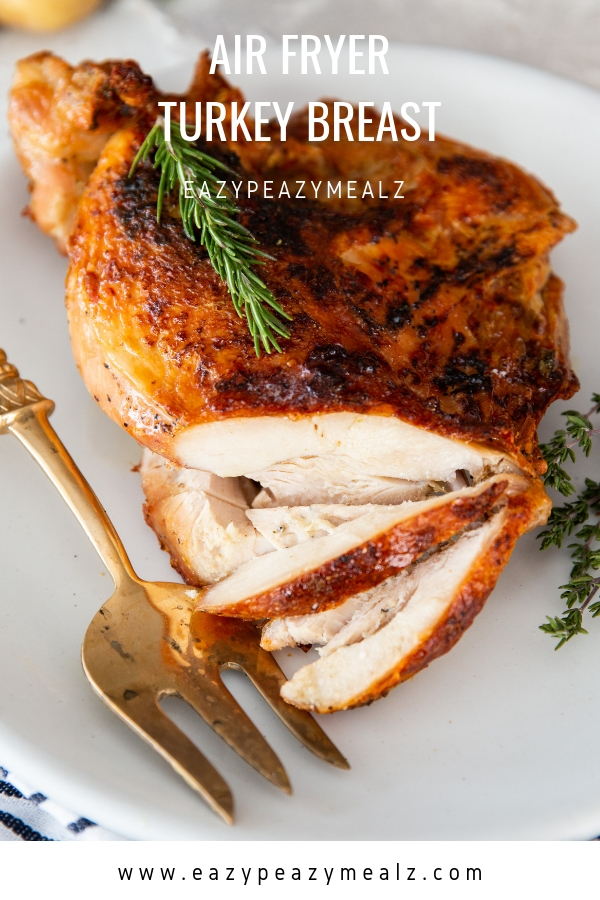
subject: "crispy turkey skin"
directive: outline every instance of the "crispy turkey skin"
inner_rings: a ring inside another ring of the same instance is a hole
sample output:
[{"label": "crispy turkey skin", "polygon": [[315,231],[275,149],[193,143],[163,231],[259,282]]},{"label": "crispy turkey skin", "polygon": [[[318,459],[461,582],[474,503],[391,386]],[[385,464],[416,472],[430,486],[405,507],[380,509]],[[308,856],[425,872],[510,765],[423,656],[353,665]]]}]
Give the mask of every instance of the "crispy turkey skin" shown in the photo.
[{"label": "crispy turkey skin", "polygon": [[[245,179],[357,180],[357,194],[368,179],[377,179],[391,195],[398,176],[404,181],[404,200],[266,200],[239,196],[240,217],[271,256],[260,274],[293,318],[291,338],[283,343],[283,353],[257,359],[245,324],[235,314],[226,287],[214,273],[203,247],[186,239],[176,208],[168,207],[161,223],[155,221],[158,176],[149,162],[128,178],[130,164],[157,111],[158,92],[133,63],[84,64],[74,69],[46,53],[20,62],[10,99],[10,123],[17,150],[33,186],[32,215],[68,248],[70,261],[66,300],[74,350],[86,384],[103,409],[143,443],[181,464],[195,464],[178,450],[178,439],[193,426],[238,417],[301,417],[345,411],[395,417],[449,437],[482,443],[511,456],[530,472],[542,466],[535,438],[536,426],[551,400],[572,395],[577,383],[569,365],[561,282],[549,271],[548,252],[574,225],[544,186],[512,164],[447,139],[368,143],[330,140],[309,144],[303,112],[289,124],[287,142],[281,142],[273,126],[269,144],[215,142],[205,148],[227,160]],[[241,99],[219,75],[208,75],[208,58],[203,56],[188,95],[188,100]],[[46,222],[56,196],[66,205],[64,184],[56,187],[57,174],[84,161],[93,169],[87,182],[72,175],[73,224],[70,206],[61,225]]]},{"label": "crispy turkey skin", "polygon": [[[156,217],[158,177],[150,159],[129,176],[133,159],[158,113],[158,100],[241,102],[243,95],[210,69],[204,53],[186,96],[162,95],[133,61],[70,65],[47,52],[19,62],[10,98],[9,117],[15,148],[32,187],[30,215],[69,257],[66,300],[73,351],[85,383],[99,405],[146,448],[141,468],[147,518],[183,578],[200,587],[199,608],[224,615],[269,619],[262,640],[266,649],[321,642],[322,658],[299,671],[281,693],[298,706],[326,713],[372,701],[452,647],[484,604],[521,533],[546,520],[550,506],[539,477],[545,468],[537,443],[536,427],[551,401],[572,396],[579,385],[570,365],[562,282],[550,270],[549,252],[575,225],[540,182],[511,163],[449,139],[363,143],[357,137],[309,143],[305,111],[289,120],[286,142],[271,123],[268,142],[220,141],[197,145],[231,166],[240,182],[272,183],[273,200],[239,191],[238,216],[269,256],[259,274],[293,319],[281,352],[257,357],[245,323],[236,316],[226,285],[217,276],[202,245],[186,238],[176,201],[168,197],[159,223]],[[360,197],[367,182],[379,185],[375,197],[277,198],[282,183],[345,183],[352,180]],[[402,199],[393,199],[397,180],[403,180]]]}]

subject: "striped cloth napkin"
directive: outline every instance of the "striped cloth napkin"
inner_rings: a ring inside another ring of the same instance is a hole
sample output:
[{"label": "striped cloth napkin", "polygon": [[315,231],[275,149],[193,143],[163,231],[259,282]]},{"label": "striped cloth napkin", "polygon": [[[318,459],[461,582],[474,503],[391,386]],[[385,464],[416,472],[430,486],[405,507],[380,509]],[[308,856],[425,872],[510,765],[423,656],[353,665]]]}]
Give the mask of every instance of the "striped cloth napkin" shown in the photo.
[{"label": "striped cloth napkin", "polygon": [[0,766],[0,841],[120,841],[126,839],[97,825],[91,821],[66,810],[24,782],[14,773]]}]

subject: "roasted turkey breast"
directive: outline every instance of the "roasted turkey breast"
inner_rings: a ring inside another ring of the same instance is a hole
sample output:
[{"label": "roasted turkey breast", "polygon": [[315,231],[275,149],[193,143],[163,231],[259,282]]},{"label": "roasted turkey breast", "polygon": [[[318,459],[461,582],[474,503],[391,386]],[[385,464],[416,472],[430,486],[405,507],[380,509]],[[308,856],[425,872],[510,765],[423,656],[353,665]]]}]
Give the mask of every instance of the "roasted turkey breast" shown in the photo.
[{"label": "roasted turkey breast", "polygon": [[[143,443],[181,465],[212,469],[222,475],[245,475],[248,457],[261,458],[256,470],[285,460],[329,414],[362,414],[366,445],[379,444],[378,420],[393,418],[460,441],[482,444],[514,458],[528,471],[540,465],[534,430],[551,400],[572,394],[575,383],[568,361],[560,282],[549,273],[548,252],[574,226],[545,187],[510,163],[443,138],[369,144],[345,139],[308,144],[303,113],[289,125],[284,143],[273,126],[270,143],[215,142],[207,149],[223,156],[244,176],[273,180],[355,179],[359,188],[374,177],[393,195],[395,178],[404,180],[404,200],[268,200],[240,197],[240,218],[274,259],[264,266],[264,280],[292,317],[292,335],[279,353],[257,359],[251,339],[200,245],[185,239],[177,208],[168,208],[160,225],[156,220],[157,175],[149,162],[128,179],[131,162],[157,111],[158,92],[133,63],[84,64],[74,69],[46,53],[20,62],[10,98],[10,123],[17,151],[33,186],[32,215],[69,250],[67,304],[74,350],[86,384],[103,409]],[[192,101],[241,99],[220,76],[208,74],[208,59],[203,56],[187,98]],[[279,418],[286,420],[284,441]]]},{"label": "roasted turkey breast", "polygon": [[[281,352],[257,358],[251,338],[201,245],[186,238],[176,202],[167,202],[160,224],[156,218],[158,176],[150,160],[129,177],[130,166],[164,98],[134,62],[85,63],[75,68],[44,52],[19,63],[10,98],[10,123],[16,150],[32,186],[31,215],[68,255],[67,306],[73,349],[85,383],[99,405],[146,448],[141,466],[147,517],[183,577],[200,588],[200,608],[220,614],[271,620],[264,629],[264,647],[322,644],[322,658],[299,672],[285,688],[285,699],[304,707],[328,712],[371,700],[451,647],[487,598],[520,533],[546,519],[550,505],[538,478],[545,468],[535,439],[538,422],[552,400],[572,396],[578,383],[570,367],[561,282],[550,271],[549,251],[575,224],[560,209],[549,190],[513,164],[445,138],[367,143],[356,140],[308,142],[305,112],[289,122],[285,142],[272,124],[268,143],[215,141],[201,147],[224,161],[245,181],[288,183],[355,181],[357,197],[375,179],[388,199],[340,197],[271,199],[239,192],[239,217],[270,256],[260,274],[293,321]],[[220,75],[210,75],[207,55],[203,55],[185,99],[191,102],[243,100]],[[397,179],[403,180],[403,199],[392,200]]]}]

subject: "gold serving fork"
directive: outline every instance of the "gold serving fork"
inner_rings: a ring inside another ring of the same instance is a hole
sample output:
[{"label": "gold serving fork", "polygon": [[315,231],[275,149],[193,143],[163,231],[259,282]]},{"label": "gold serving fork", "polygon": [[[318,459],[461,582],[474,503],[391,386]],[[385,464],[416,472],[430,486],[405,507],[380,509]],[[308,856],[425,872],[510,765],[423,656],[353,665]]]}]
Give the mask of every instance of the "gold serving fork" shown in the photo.
[{"label": "gold serving fork", "polygon": [[107,514],[48,421],[55,404],[43,396],[31,382],[20,379],[18,370],[7,362],[5,353],[0,349],[0,433],[12,433],[25,446],[67,502],[102,559],[115,584],[115,591],[94,617],[85,636],[82,649],[83,668],[95,692],[127,724],[161,754],[226,822],[233,823],[233,797],[227,784],[213,765],[159,707],[160,699],[173,695],[186,700],[236,752],[277,787],[291,794],[290,782],[280,760],[219,678],[223,667],[243,670],[290,731],[314,754],[339,768],[349,768],[348,763],[310,715],[287,704],[279,695],[285,676],[270,653],[260,648],[258,630],[250,623],[194,611],[195,590],[183,584],[146,582],[135,574],[123,546]]}]

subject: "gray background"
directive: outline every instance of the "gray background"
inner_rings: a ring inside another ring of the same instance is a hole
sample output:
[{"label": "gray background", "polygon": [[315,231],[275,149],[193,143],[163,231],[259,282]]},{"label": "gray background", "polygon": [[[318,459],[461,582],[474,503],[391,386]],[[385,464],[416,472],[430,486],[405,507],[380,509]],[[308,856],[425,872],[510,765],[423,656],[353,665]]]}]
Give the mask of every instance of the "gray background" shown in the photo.
[{"label": "gray background", "polygon": [[246,33],[255,31],[278,38],[283,33],[337,34],[342,33],[383,33],[390,40],[452,47],[492,54],[531,64],[600,88],[600,0],[154,0],[188,35],[192,29],[211,39],[215,33]]},{"label": "gray background", "polygon": [[113,0],[92,17],[58,34],[42,35],[0,29],[0,82],[8,83],[15,59],[44,47],[63,53],[74,63],[73,53],[87,54],[87,47],[106,46],[106,56],[134,55],[144,67],[153,71],[181,62],[182,38],[191,60],[201,46],[212,45],[216,33],[259,33],[278,39],[282,33],[346,34],[355,33],[383,33],[389,40],[461,48],[522,61],[600,88],[600,0]]}]

